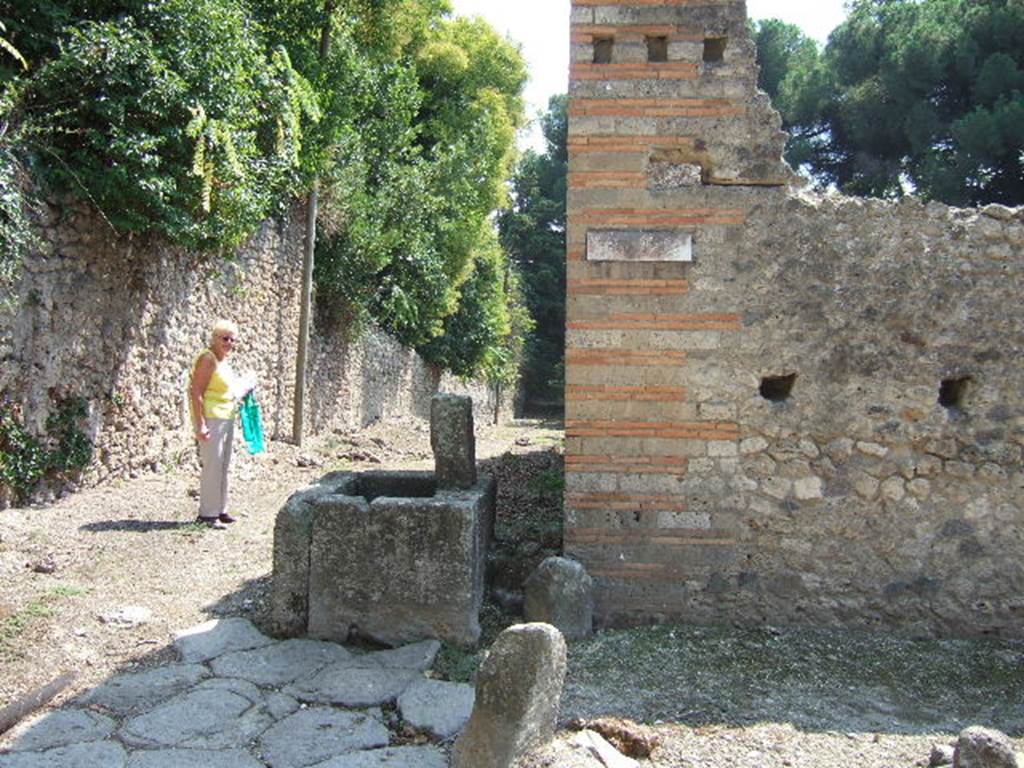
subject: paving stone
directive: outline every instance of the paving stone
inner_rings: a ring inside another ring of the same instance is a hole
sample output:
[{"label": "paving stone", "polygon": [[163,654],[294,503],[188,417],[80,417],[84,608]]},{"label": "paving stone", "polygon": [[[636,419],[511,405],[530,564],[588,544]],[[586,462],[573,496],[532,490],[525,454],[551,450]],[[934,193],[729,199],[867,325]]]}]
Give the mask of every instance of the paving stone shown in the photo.
[{"label": "paving stone", "polygon": [[250,621],[240,618],[229,618],[210,621],[175,634],[173,644],[185,662],[204,662],[228,652],[247,650],[271,644],[273,640],[260,633]]},{"label": "paving stone", "polygon": [[266,698],[266,706],[268,711],[275,720],[279,720],[293,713],[299,709],[300,705],[298,701],[292,697],[282,693],[276,692],[269,694]]},{"label": "paving stone", "polygon": [[424,679],[411,685],[398,699],[398,706],[404,720],[415,728],[427,731],[440,738],[448,738],[459,732],[465,725],[471,714],[475,697],[474,689],[471,685]]},{"label": "paving stone", "polygon": [[317,764],[312,768],[447,768],[447,759],[443,752],[435,746],[408,746],[362,751],[336,757],[322,763]]},{"label": "paving stone", "polygon": [[120,715],[129,714],[151,708],[192,687],[210,674],[202,664],[172,664],[136,673],[122,674],[105,681],[79,699],[81,704],[98,706]]},{"label": "paving stone", "polygon": [[280,686],[312,675],[326,666],[353,658],[352,654],[338,644],[304,639],[291,639],[252,650],[227,653],[213,660],[210,665],[217,676],[240,678],[262,686]]},{"label": "paving stone", "polygon": [[131,746],[147,748],[162,747],[177,747],[207,749],[223,749],[246,743],[267,729],[274,721],[257,688],[251,684],[238,680],[207,680],[191,691],[180,695],[151,711],[128,720],[119,732],[122,739]]},{"label": "paving stone", "polygon": [[373,652],[360,656],[352,656],[351,667],[361,667],[379,666],[395,669],[410,669],[424,672],[432,666],[441,646],[440,642],[436,640],[427,640],[411,644],[395,649]]},{"label": "paving stone", "polygon": [[169,750],[146,750],[133,753],[127,763],[126,768],[265,768],[264,763],[257,760],[247,751],[240,749],[212,750],[171,749]]},{"label": "paving stone", "polygon": [[116,725],[113,720],[100,714],[79,709],[67,709],[49,712],[20,727],[16,732],[11,749],[21,751],[36,751],[66,746],[82,742],[93,742],[102,740],[112,733]]},{"label": "paving stone", "polygon": [[264,761],[274,768],[303,768],[344,753],[388,745],[390,733],[381,721],[380,710],[371,710],[367,712],[345,712],[326,707],[316,707],[300,711],[274,725],[260,738],[259,751]]},{"label": "paving stone", "polygon": [[51,749],[43,752],[14,752],[7,754],[0,754],[0,768],[125,768],[128,755],[121,745],[110,741],[95,741]]},{"label": "paving stone", "polygon": [[377,706],[396,699],[413,683],[421,678],[421,674],[414,670],[378,668],[356,668],[343,663],[325,669],[313,676],[285,688],[283,692],[302,701],[334,704],[349,707]]}]

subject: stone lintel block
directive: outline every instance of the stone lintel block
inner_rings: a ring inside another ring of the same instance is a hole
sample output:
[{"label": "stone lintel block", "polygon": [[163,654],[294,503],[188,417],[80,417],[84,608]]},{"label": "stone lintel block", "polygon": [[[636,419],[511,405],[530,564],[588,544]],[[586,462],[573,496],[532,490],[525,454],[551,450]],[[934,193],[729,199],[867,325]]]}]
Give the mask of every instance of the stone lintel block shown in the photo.
[{"label": "stone lintel block", "polygon": [[275,520],[273,553],[273,577],[270,597],[271,631],[278,637],[296,637],[306,634],[308,615],[308,585],[311,540],[315,513],[313,504],[319,498],[352,488],[356,478],[353,473],[330,473],[314,485],[293,494],[279,512]]},{"label": "stone lintel block", "polygon": [[440,490],[430,498],[403,498],[380,496],[369,502],[363,497],[333,495],[317,499],[309,567],[309,635],[326,640],[344,641],[354,633],[394,647],[430,637],[466,646],[478,641],[480,630],[478,618],[484,597],[486,550],[493,531],[495,484],[491,477],[481,477],[473,488],[463,491]]},{"label": "stone lintel block", "polygon": [[470,489],[476,484],[475,436],[474,431],[472,401],[471,397],[445,394],[438,394],[431,399],[431,445],[435,458],[436,478],[439,489]]},{"label": "stone lintel block", "polygon": [[651,230],[589,230],[587,238],[587,261],[645,262],[656,261],[679,262],[688,262],[693,260],[693,236],[692,232]]}]

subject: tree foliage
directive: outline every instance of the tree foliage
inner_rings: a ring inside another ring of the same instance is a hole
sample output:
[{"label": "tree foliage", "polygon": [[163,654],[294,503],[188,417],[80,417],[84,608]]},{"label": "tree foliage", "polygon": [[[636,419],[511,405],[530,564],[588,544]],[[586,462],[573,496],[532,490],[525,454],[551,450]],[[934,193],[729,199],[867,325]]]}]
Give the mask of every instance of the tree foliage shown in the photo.
[{"label": "tree foliage", "polygon": [[302,120],[318,116],[315,98],[306,81],[294,71],[284,50],[271,51],[249,23],[244,6],[234,0],[159,0],[145,3],[124,3],[110,18],[83,20],[59,30],[57,50],[22,87],[16,118],[40,180],[54,191],[74,193],[94,204],[117,230],[160,234],[176,242],[205,249],[237,245],[297,188]]},{"label": "tree foliage", "polygon": [[[385,62],[377,58],[350,60],[345,63],[347,86],[346,103],[360,105],[351,122],[342,121],[336,126],[324,168],[324,197],[315,262],[319,309],[356,321],[370,318],[433,361],[464,375],[484,374],[508,379],[510,368],[498,361],[514,358],[520,324],[510,322],[516,316],[515,295],[505,280],[505,270],[495,269],[491,212],[504,201],[504,186],[514,155],[515,132],[524,119],[521,92],[527,75],[520,53],[480,20],[450,19],[439,13],[435,16],[406,14],[411,23],[427,24],[429,28],[397,30],[399,38],[408,42]],[[486,346],[465,328],[467,315],[486,323]]]},{"label": "tree foliage", "polygon": [[[31,10],[22,2],[10,17],[7,38],[34,65],[27,74],[11,55],[0,61],[10,103],[0,135],[0,180],[15,179],[19,165],[30,167],[48,190],[79,196],[96,206],[115,230],[156,234],[187,246],[227,253],[318,178],[323,192],[315,278],[320,312],[357,322],[371,318],[408,345],[460,373],[508,377],[523,324],[517,320],[515,281],[498,263],[491,215],[505,200],[517,129],[522,125],[525,65],[518,50],[481,20],[450,18],[446,0],[41,0]],[[23,227],[24,200],[0,194],[0,226]],[[484,325],[469,333],[470,317]]]},{"label": "tree foliage", "polygon": [[794,165],[806,165],[821,184],[835,184],[849,193],[894,197],[911,188],[924,197],[954,204],[1024,203],[1024,43],[1024,2],[1020,0],[855,0],[846,21],[835,30],[821,53],[795,29],[776,21],[761,23],[756,32],[762,70],[761,85],[773,96],[793,137],[787,153]]},{"label": "tree foliage", "polygon": [[565,327],[565,244],[567,164],[567,96],[552,97],[542,123],[546,144],[545,154],[528,151],[518,165],[512,181],[512,207],[499,216],[500,239],[521,274],[525,299],[535,326],[526,343],[523,383],[528,401],[561,401],[564,364]]}]

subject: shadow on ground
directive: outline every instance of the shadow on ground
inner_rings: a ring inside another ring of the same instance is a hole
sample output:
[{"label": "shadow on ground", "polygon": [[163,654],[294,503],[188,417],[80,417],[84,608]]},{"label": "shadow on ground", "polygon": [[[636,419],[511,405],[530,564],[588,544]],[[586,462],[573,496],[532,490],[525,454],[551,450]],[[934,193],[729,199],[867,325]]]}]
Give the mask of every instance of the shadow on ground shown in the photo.
[{"label": "shadow on ground", "polygon": [[83,525],[78,529],[84,532],[97,533],[117,531],[122,532],[146,533],[150,532],[183,529],[191,529],[197,527],[197,523],[193,520],[185,521],[168,520],[162,521],[131,519],[121,519],[119,520],[107,520]]},{"label": "shadow on ground", "polygon": [[971,724],[984,723],[1015,736],[1024,735],[1024,641],[983,638],[956,640],[917,640],[883,634],[833,630],[674,626],[603,631],[587,641],[571,645],[567,689],[563,699],[563,717],[571,718],[613,713],[645,722],[677,722],[695,726],[712,724],[745,725],[761,722],[791,723],[804,731],[877,732],[899,734],[955,733]]}]

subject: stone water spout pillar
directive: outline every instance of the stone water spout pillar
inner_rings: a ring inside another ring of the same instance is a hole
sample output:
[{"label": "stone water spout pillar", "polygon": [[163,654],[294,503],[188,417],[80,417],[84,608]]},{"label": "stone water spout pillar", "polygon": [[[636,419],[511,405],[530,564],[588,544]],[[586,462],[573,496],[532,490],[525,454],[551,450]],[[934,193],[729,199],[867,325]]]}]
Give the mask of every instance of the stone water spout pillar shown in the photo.
[{"label": "stone water spout pillar", "polygon": [[448,394],[438,394],[433,397],[431,403],[431,445],[435,460],[435,471],[438,489],[470,489],[477,483],[475,452],[475,441],[472,402],[471,397]]}]

